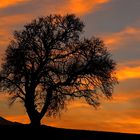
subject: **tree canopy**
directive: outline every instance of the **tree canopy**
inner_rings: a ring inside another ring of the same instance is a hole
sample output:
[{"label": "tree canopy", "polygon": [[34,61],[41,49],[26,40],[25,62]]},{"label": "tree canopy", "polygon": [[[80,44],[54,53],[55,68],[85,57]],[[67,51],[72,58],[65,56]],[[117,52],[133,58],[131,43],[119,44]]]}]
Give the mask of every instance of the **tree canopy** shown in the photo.
[{"label": "tree canopy", "polygon": [[55,115],[65,108],[67,102],[73,100],[77,98],[83,98],[90,105],[97,107],[100,102],[100,98],[102,95],[108,98],[112,96],[114,86],[117,81],[115,75],[115,70],[116,64],[112,58],[104,43],[101,39],[94,37],[89,38],[82,37],[84,25],[80,19],[74,15],[67,15],[63,16],[59,15],[50,15],[46,17],[42,17],[35,19],[30,23],[25,25],[23,29],[19,31],[15,31],[13,40],[10,43],[6,51],[5,56],[0,73],[0,87],[1,91],[7,91],[11,96],[11,103],[13,103],[16,99],[20,99],[24,104],[32,124],[40,124],[40,121],[45,114],[45,113],[50,116]]}]

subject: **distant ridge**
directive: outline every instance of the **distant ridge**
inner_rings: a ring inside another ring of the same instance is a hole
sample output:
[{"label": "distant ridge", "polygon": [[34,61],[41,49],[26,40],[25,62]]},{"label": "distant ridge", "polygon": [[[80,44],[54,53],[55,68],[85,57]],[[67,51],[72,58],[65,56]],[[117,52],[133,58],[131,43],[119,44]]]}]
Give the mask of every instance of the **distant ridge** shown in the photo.
[{"label": "distant ridge", "polygon": [[0,124],[1,126],[8,125],[14,125],[21,124],[17,122],[13,122],[5,119],[6,118],[0,117]]}]

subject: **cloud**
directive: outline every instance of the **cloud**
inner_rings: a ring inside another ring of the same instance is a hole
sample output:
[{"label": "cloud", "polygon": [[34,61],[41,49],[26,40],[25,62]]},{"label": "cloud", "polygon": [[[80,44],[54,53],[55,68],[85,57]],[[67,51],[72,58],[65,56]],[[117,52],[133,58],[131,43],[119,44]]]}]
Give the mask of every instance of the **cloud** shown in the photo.
[{"label": "cloud", "polygon": [[[66,14],[70,12],[73,13],[80,15],[86,14],[96,9],[101,5],[109,2],[111,0],[87,0],[89,1],[81,0],[67,0],[69,1],[60,0],[56,2],[55,0],[49,1],[51,0],[45,1],[47,0],[42,0],[41,4],[40,1],[41,0],[10,0],[8,1],[2,0],[0,5],[0,9],[1,8],[6,10],[0,12],[4,14],[2,15],[0,14],[1,15],[0,32],[0,46],[5,46],[3,45],[7,44],[8,40],[9,37],[14,28],[13,27],[19,28],[20,27],[26,22],[29,22],[29,18],[31,20],[36,14],[36,16],[43,15],[47,13],[59,13]],[[17,5],[17,4],[25,2],[30,2],[23,5]],[[9,15],[5,15],[6,12]],[[38,7],[36,6],[37,4],[38,6]],[[36,9],[36,11],[33,10]],[[47,4],[47,9],[46,7]],[[11,6],[13,7],[8,7]]]},{"label": "cloud", "polygon": [[[66,0],[68,1],[63,0],[59,0],[56,2],[55,0],[49,1],[51,0],[46,1],[42,0],[43,4],[42,3],[43,10],[40,11],[47,11],[47,13],[57,13],[62,14],[73,13],[77,15],[84,15],[97,10],[100,9],[101,5],[105,4],[111,1],[112,0],[87,0],[89,1],[81,0]],[[47,4],[47,7],[49,8],[46,8],[45,4]],[[41,2],[37,0],[36,0],[36,2]]]},{"label": "cloud", "polygon": [[4,8],[15,5],[25,2],[29,1],[31,0],[1,0],[0,3],[0,9],[3,8]]},{"label": "cloud", "polygon": [[91,12],[92,11],[97,10],[99,7],[101,5],[109,2],[111,0],[87,0],[89,1],[81,0],[69,0],[66,5],[64,5],[62,6],[64,11],[75,13],[79,15],[83,15]]},{"label": "cloud", "polygon": [[[91,0],[87,1],[83,0],[67,0],[69,1],[60,0],[56,2],[55,0],[49,1],[51,0],[42,0],[41,4],[40,1],[41,0],[10,0],[8,1],[2,0],[0,6],[0,11],[1,9],[1,8],[6,10],[0,12],[1,13],[4,15],[2,15],[0,14],[1,18],[0,27],[0,45],[1,55],[4,51],[5,49],[4,45],[5,46],[8,44],[10,36],[15,29],[20,29],[22,26],[23,25],[36,16],[43,15],[47,13],[61,13],[65,14],[71,12],[71,13],[75,13],[79,15],[87,14],[93,10],[97,9],[97,7],[110,1],[111,0]],[[17,4],[25,2],[29,2],[23,5],[17,5]],[[6,16],[5,14],[6,12],[7,14]],[[36,6],[37,4],[38,6],[38,7]],[[36,11],[34,10],[35,8],[36,10]],[[46,7],[47,4],[47,9]]]},{"label": "cloud", "polygon": [[[118,32],[110,33],[105,33],[104,35],[102,34],[101,36],[103,39],[107,47],[111,52],[112,53],[115,60],[118,64],[125,62],[134,61],[138,61],[140,58],[140,40],[139,35],[140,37],[140,25],[139,27],[133,26],[129,26]],[[132,69],[127,68],[127,64],[125,68],[127,74],[131,74],[131,76],[128,75],[129,79],[130,78],[134,76],[134,72],[136,73],[137,72],[136,68],[135,71],[133,67]],[[121,80],[126,78],[126,74],[125,76],[124,74],[124,78],[123,77],[123,76],[119,77]],[[127,72],[132,70],[132,72],[128,73]],[[135,76],[137,75],[139,78],[139,74],[136,74]],[[120,70],[119,71],[120,73]]]},{"label": "cloud", "polygon": [[77,15],[84,15],[97,10],[101,8],[102,6],[103,5],[111,1],[112,0],[87,0],[89,1],[81,0],[57,0],[59,1],[53,0],[41,0],[41,3],[40,0],[13,0],[6,2],[3,0],[2,4],[0,6],[4,8],[0,8],[0,15],[11,15],[20,13],[23,14],[30,14],[38,16],[39,15],[54,14],[52,13],[59,14],[64,14],[62,15],[69,13],[73,13]]},{"label": "cloud", "polygon": [[66,128],[82,129],[83,128],[86,130],[112,131],[117,132],[122,132],[139,133],[140,129],[139,125],[140,120],[138,116],[140,115],[140,114],[139,110],[110,110],[106,108],[106,109],[104,108],[100,110],[93,110],[90,108],[82,109],[84,108],[74,108],[76,109],[71,109],[66,113],[61,116],[61,120],[60,118],[44,118],[43,120],[44,124],[45,124],[57,127]]},{"label": "cloud", "polygon": [[121,65],[118,67],[129,66],[127,67],[132,67],[139,66],[140,64],[140,60],[134,59],[136,60],[130,61],[126,61],[122,63],[118,64]]},{"label": "cloud", "polygon": [[134,41],[139,41],[140,43],[140,37],[139,39],[140,33],[140,28],[136,27],[126,27],[125,29],[119,32],[110,33],[110,34],[103,35],[104,40],[106,45],[110,47],[111,50],[118,49],[121,47],[125,46],[125,43],[126,45],[128,41],[130,42],[131,40],[131,43],[134,43]]},{"label": "cloud", "polygon": [[[0,46],[5,46],[3,45],[7,44],[7,40],[8,42],[7,37],[8,35],[9,37],[9,35],[8,31],[1,28],[0,31]],[[1,48],[0,47],[0,49],[1,49]]]},{"label": "cloud", "polygon": [[1,61],[4,55],[5,50],[10,41],[13,37],[12,35],[14,30],[16,30],[21,29],[22,25],[23,25],[28,21],[29,21],[30,18],[31,20],[31,15],[27,14],[29,15],[21,14],[17,14],[17,15],[2,17],[1,16],[0,29],[0,64],[1,62]]},{"label": "cloud", "polygon": [[132,100],[134,100],[138,98],[140,98],[140,92],[138,91],[132,91],[134,92],[129,92],[125,93],[127,92],[122,92],[115,94],[111,103],[113,102],[118,103],[119,102],[120,103],[124,102],[128,102]]},{"label": "cloud", "polygon": [[[60,0],[56,2],[55,0],[49,1],[51,0],[42,0],[41,4],[40,1],[41,0],[10,0],[8,1],[2,0],[0,6],[0,14],[1,18],[0,27],[0,60],[2,58],[7,45],[12,37],[12,34],[14,30],[16,30],[21,29],[24,24],[31,21],[35,16],[43,15],[47,13],[47,14],[52,13],[60,13],[65,14],[70,12],[73,13],[80,15],[86,14],[92,11],[98,9],[96,8],[101,6],[100,5],[104,4],[110,1],[111,0],[91,0],[87,1],[83,0],[67,0],[69,1]],[[23,3],[24,2],[23,6],[19,3]],[[24,3],[27,2],[29,3]],[[47,9],[46,7],[47,4]]]},{"label": "cloud", "polygon": [[[123,102],[104,102],[102,109],[99,109],[95,110],[91,107],[84,105],[81,101],[77,102],[72,102],[72,103],[69,108],[68,106],[68,111],[61,114],[61,117],[53,118],[44,117],[42,121],[42,123],[48,125],[56,127],[66,128],[79,129],[91,130],[108,131],[112,131],[117,132],[115,131],[122,132],[139,133],[140,129],[139,124],[140,126],[140,119],[139,117],[140,113],[138,109],[129,107],[131,106],[129,100],[123,99]],[[12,121],[15,121],[23,123],[29,123],[29,117],[21,112],[20,113],[11,115],[4,115],[5,118]],[[134,99],[135,98],[131,96],[127,97],[130,99]],[[120,96],[124,94],[123,92]]]},{"label": "cloud", "polygon": [[1,93],[0,96],[0,101],[7,101],[9,98],[10,97],[9,94]]},{"label": "cloud", "polygon": [[29,122],[29,120],[27,115],[13,115],[9,116],[5,116],[6,119],[14,122],[20,122],[24,124],[30,123]]},{"label": "cloud", "polygon": [[130,79],[140,78],[140,66],[130,67],[126,66],[122,66],[121,68],[120,66],[117,72],[117,76],[120,81]]}]

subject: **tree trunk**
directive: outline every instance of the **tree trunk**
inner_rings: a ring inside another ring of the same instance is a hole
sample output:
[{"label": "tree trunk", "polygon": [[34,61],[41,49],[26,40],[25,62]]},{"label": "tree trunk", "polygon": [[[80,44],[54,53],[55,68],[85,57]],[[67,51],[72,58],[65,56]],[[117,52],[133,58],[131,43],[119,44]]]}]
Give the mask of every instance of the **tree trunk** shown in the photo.
[{"label": "tree trunk", "polygon": [[41,124],[41,118],[36,116],[33,117],[33,115],[31,119],[30,117],[30,125],[36,127],[40,126]]},{"label": "tree trunk", "polygon": [[44,116],[47,111],[50,104],[50,103],[52,96],[52,89],[50,87],[47,91],[47,96],[43,107],[40,113],[40,117],[42,118]]},{"label": "tree trunk", "polygon": [[40,126],[41,125],[41,121],[42,117],[41,117],[39,112],[34,108],[36,107],[31,106],[33,107],[31,107],[30,103],[29,105],[26,105],[26,111],[28,115],[30,120],[30,124],[33,126]]},{"label": "tree trunk", "polygon": [[30,120],[30,123],[31,125],[37,127],[35,126],[40,126],[41,124],[41,120],[45,114],[50,104],[50,101],[52,97],[52,90],[50,87],[47,92],[47,96],[43,107],[41,111],[42,112],[38,112],[36,109],[35,102],[34,104],[35,98],[35,89],[33,88],[26,88],[25,103],[25,107]]},{"label": "tree trunk", "polygon": [[35,126],[40,126],[41,124],[41,120],[42,118],[39,112],[37,111],[34,103],[35,99],[34,92],[35,94],[34,90],[35,91],[34,89],[29,90],[29,88],[27,93],[26,91],[25,105],[26,111],[29,117],[30,121],[30,123],[31,125],[37,127]]}]

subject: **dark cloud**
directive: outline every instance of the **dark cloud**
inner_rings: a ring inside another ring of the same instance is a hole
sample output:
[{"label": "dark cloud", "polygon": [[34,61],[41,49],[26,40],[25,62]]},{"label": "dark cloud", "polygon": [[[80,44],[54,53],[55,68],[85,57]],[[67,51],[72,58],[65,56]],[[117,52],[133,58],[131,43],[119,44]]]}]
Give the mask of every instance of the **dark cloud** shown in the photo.
[{"label": "dark cloud", "polygon": [[119,84],[116,88],[117,91],[115,92],[122,93],[122,92],[128,94],[132,94],[136,91],[140,91],[140,85],[139,87],[140,79],[128,79],[125,81],[119,81]]},{"label": "dark cloud", "polygon": [[126,62],[130,61],[139,60],[140,58],[140,41],[136,41],[132,40],[125,42],[126,43],[121,42],[122,44],[118,46],[122,48],[115,50],[112,52],[113,56],[117,62],[121,63],[122,62]]},{"label": "dark cloud", "polygon": [[[130,104],[132,109],[137,110],[139,111],[139,115],[140,113],[140,97],[138,98],[137,98],[130,100]],[[140,92],[139,93],[140,95]]]},{"label": "dark cloud", "polygon": [[87,33],[87,35],[97,34],[97,35],[101,33],[113,32],[117,32],[123,29],[127,26],[129,25],[129,26],[133,24],[133,23],[139,19],[140,7],[140,1],[138,0],[113,0],[108,3],[104,4],[104,6],[99,10],[93,13],[87,15],[86,14],[84,18],[87,28],[86,27]]}]

